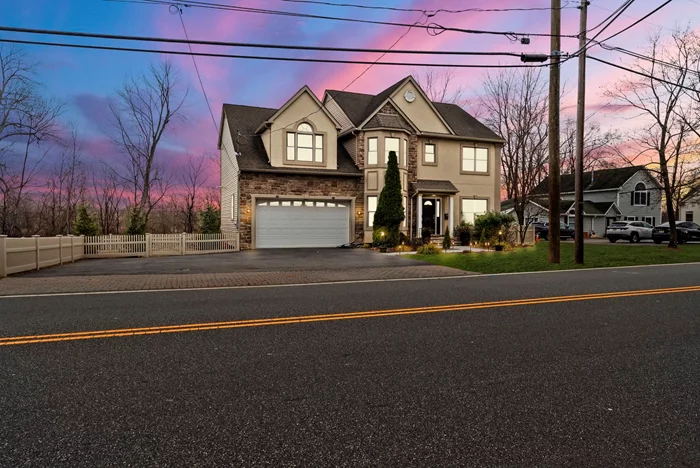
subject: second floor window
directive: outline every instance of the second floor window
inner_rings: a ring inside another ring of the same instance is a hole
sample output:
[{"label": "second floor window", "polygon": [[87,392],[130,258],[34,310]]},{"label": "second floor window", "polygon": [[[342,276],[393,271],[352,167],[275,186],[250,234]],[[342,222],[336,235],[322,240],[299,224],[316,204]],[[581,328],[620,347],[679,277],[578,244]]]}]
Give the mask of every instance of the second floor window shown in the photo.
[{"label": "second floor window", "polygon": [[462,155],[461,168],[462,172],[481,173],[488,173],[488,148],[472,147],[462,147]]},{"label": "second floor window", "polygon": [[389,152],[394,151],[397,157],[397,164],[399,161],[399,138],[395,138],[387,137],[385,140],[385,164],[388,163],[389,157]]},{"label": "second floor window", "polygon": [[407,140],[403,138],[403,152],[401,160],[401,166],[405,167],[407,166],[408,156]]},{"label": "second floor window", "polygon": [[436,148],[435,144],[425,144],[424,151],[424,163],[427,164],[436,164]]},{"label": "second floor window", "polygon": [[634,191],[632,194],[632,205],[637,206],[649,206],[649,194],[644,183],[640,182],[640,183],[636,184]]},{"label": "second floor window", "polygon": [[374,138],[368,138],[367,161],[367,165],[378,165],[378,140],[375,136]]},{"label": "second floor window", "polygon": [[287,149],[286,160],[291,161],[323,163],[323,135],[315,134],[313,129],[309,123],[301,123],[297,128],[297,132],[287,132]]}]

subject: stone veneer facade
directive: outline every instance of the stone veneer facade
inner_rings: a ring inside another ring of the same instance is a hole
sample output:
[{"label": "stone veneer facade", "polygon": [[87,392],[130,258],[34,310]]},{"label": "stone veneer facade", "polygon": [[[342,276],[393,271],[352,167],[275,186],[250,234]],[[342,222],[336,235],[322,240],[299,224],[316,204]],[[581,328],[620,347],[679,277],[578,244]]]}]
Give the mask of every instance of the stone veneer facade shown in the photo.
[{"label": "stone veneer facade", "polygon": [[[304,175],[285,173],[262,173],[243,172],[240,176],[240,233],[241,249],[252,249],[252,217],[253,213],[252,200],[252,195],[278,195],[288,197],[296,196],[300,198],[307,197],[354,197],[355,201],[354,223],[355,231],[355,239],[361,238],[363,233],[364,197],[364,177],[331,176],[327,175]],[[358,212],[363,214],[358,216]]]}]

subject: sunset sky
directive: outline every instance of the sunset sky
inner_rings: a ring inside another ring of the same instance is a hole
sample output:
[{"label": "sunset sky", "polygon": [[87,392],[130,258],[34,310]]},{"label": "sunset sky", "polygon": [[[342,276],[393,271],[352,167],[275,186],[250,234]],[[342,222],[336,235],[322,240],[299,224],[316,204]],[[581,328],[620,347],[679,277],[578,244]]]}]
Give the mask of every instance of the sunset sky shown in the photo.
[{"label": "sunset sky", "polygon": [[[86,141],[86,160],[119,157],[105,137],[108,126],[108,100],[127,75],[144,71],[150,61],[157,61],[161,55],[30,46],[22,46],[29,55],[40,62],[39,77],[49,94],[55,95],[66,103],[65,120],[75,122]],[[188,7],[183,9],[183,17],[190,39],[346,47],[387,48],[405,32],[408,28]],[[321,98],[325,89],[343,89],[365,69],[365,65],[303,63],[201,57],[196,59],[218,124],[222,102],[278,107],[306,83]],[[177,38],[185,38],[180,20],[166,5],[93,0],[0,0],[0,24],[6,26]],[[190,56],[173,57],[190,89],[187,104],[188,121],[169,134],[160,156],[174,170],[181,166],[187,152],[197,155],[216,151],[217,135],[207,109]],[[533,37],[530,46],[524,46],[497,35],[481,35],[447,32],[434,37],[422,29],[413,29],[396,45],[395,49],[496,51],[548,53],[550,39]],[[439,13],[428,20],[444,26],[545,34],[549,29],[549,10],[540,11]],[[675,0],[652,17],[614,40],[610,43],[643,53],[648,34],[657,29],[668,35],[675,26],[700,27],[700,3],[694,0]],[[287,2],[280,0],[217,1],[224,4],[324,15],[407,23],[426,19],[420,12],[390,11]],[[456,63],[495,64],[519,64],[517,57],[443,57],[387,55],[383,60],[416,62],[416,67],[375,66],[347,90],[375,94],[419,67],[420,62],[452,60]],[[335,2],[423,9],[448,8],[521,8],[549,6],[549,0],[331,0]],[[603,102],[599,89],[620,75],[620,70],[588,61],[588,108],[598,110]],[[637,0],[601,37],[605,37],[625,27],[661,4],[662,0]],[[230,49],[217,51],[253,55],[316,56],[375,60],[376,54],[353,54]],[[64,38],[0,32],[0,38],[6,38],[107,45],[107,40]],[[589,26],[595,26],[623,1],[593,0],[589,10]],[[479,93],[484,69],[463,69],[458,71],[458,84],[469,89],[472,96]],[[563,104],[566,113],[575,101],[576,60],[571,60],[563,65],[562,78],[570,92]],[[562,34],[577,35],[579,13],[574,0],[564,2]],[[598,111],[596,118],[604,128],[630,126],[630,122],[612,112]],[[593,48],[590,53],[618,64],[629,60],[620,54]],[[131,43],[135,47],[186,50],[186,46]],[[574,52],[577,47],[577,39],[563,39],[564,52]],[[217,185],[217,177],[213,174],[209,186]],[[200,46],[193,46],[198,51],[208,50]]]}]

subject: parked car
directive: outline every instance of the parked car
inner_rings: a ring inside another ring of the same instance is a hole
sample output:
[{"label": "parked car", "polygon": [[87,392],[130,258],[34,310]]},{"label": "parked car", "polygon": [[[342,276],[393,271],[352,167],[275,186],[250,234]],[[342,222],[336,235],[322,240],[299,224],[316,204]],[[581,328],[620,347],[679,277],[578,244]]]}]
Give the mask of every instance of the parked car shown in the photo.
[{"label": "parked car", "polygon": [[[539,236],[540,239],[547,240],[549,236],[549,222],[538,222],[534,223],[535,231],[535,235]],[[573,239],[575,234],[573,227],[564,223],[560,223],[560,239]]]},{"label": "parked car", "polygon": [[614,243],[621,239],[627,240],[634,244],[644,239],[652,239],[653,226],[645,222],[639,221],[616,221],[606,228],[606,236],[611,243]]},{"label": "parked car", "polygon": [[[676,225],[678,239],[678,243],[685,243],[691,241],[700,241],[700,225],[693,222],[678,222]],[[669,241],[670,237],[670,224],[667,222],[657,226],[653,230],[652,237],[655,243],[658,244]]]}]

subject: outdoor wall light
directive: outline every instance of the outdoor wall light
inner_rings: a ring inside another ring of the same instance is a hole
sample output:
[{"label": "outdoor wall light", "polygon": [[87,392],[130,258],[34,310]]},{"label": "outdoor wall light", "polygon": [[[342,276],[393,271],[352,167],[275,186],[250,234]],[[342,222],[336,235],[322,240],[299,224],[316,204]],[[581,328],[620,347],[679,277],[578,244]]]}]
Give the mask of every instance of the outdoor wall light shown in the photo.
[{"label": "outdoor wall light", "polygon": [[362,216],[362,210],[357,210],[357,216]]}]

